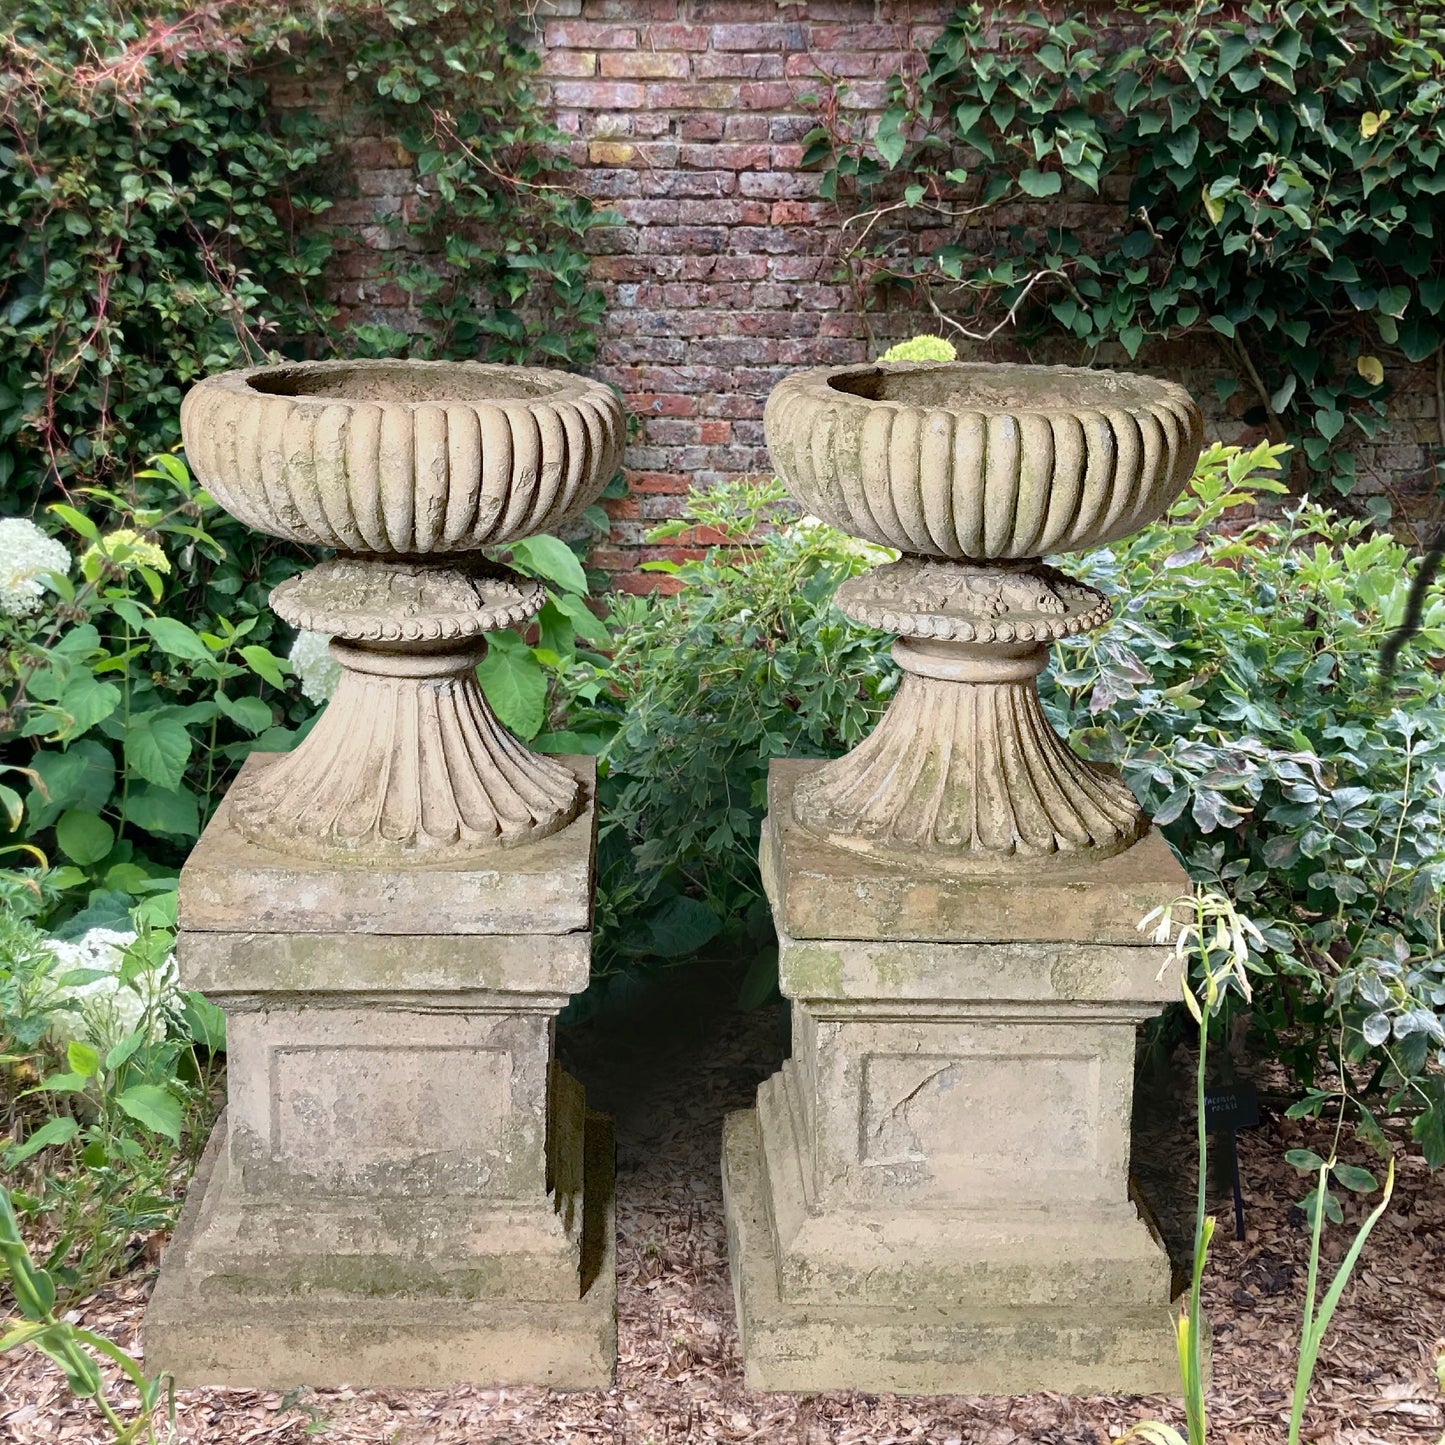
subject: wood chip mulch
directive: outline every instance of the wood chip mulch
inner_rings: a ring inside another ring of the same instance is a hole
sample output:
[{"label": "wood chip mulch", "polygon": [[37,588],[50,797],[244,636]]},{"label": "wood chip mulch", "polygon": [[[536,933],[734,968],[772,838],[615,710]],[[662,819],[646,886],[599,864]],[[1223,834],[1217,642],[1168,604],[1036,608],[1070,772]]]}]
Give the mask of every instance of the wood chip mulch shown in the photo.
[{"label": "wood chip mulch", "polygon": [[[1047,1393],[1011,1398],[902,1398],[847,1392],[799,1398],[745,1392],[727,1271],[718,1164],[722,1115],[746,1104],[783,1055],[778,1012],[731,1012],[730,988],[679,976],[626,1012],[569,1032],[562,1043],[568,1066],[588,1084],[589,1102],[617,1117],[620,1357],[614,1390],[566,1395],[536,1389],[340,1390],[276,1394],[208,1389],[177,1391],[173,1439],[205,1445],[359,1445],[512,1445],[673,1445],[677,1442],[787,1442],[791,1445],[1103,1445],[1146,1417],[1182,1424],[1180,1408],[1168,1399],[1073,1398]],[[1445,1347],[1445,1182],[1400,1148],[1395,1200],[1371,1241],[1322,1351],[1304,1437],[1315,1445],[1445,1445],[1445,1399],[1435,1381],[1436,1358]],[[1226,1199],[1207,1277],[1207,1307],[1214,1334],[1211,1445],[1283,1445],[1293,1381],[1307,1242],[1296,1201],[1305,1189],[1282,1155],[1291,1147],[1328,1148],[1329,1129],[1266,1112],[1263,1127],[1239,1137],[1247,1206],[1247,1239],[1236,1244]],[[0,1440],[9,1445],[87,1445],[110,1438],[91,1404],[73,1401],[49,1363],[29,1350],[0,1357]],[[79,1305],[74,1318],[135,1351],[151,1276],[138,1273],[104,1288]],[[1346,1228],[1327,1233],[1330,1270],[1345,1251],[1361,1210],[1347,1200]],[[1175,1131],[1180,1188],[1187,1191],[1188,1127]],[[1352,1142],[1343,1157],[1373,1168],[1378,1164]]]}]

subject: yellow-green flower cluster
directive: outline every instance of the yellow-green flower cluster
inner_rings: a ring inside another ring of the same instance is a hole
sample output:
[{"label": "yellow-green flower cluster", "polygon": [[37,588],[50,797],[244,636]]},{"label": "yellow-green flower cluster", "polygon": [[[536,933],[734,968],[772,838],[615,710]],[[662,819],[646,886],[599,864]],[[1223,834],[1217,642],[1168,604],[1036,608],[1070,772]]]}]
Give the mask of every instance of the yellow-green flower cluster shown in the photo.
[{"label": "yellow-green flower cluster", "polygon": [[954,362],[957,358],[956,348],[945,338],[932,335],[920,335],[896,344],[884,353],[880,359],[884,362]]},{"label": "yellow-green flower cluster", "polygon": [[159,573],[169,573],[171,569],[169,560],[160,546],[144,537],[134,529],[122,528],[107,533],[83,552],[80,561],[82,574],[87,581],[95,581],[107,567],[124,571],[134,568],[147,569]]}]

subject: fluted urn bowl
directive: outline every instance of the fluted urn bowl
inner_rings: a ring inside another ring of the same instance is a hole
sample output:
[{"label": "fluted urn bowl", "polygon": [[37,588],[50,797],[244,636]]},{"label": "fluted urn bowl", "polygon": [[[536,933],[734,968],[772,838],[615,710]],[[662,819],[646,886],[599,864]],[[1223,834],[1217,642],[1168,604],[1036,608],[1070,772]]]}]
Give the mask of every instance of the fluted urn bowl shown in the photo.
[{"label": "fluted urn bowl", "polygon": [[1152,377],[1078,368],[985,364],[883,363],[809,370],[787,378],[772,391],[765,412],[766,441],[775,466],[797,500],[812,513],[854,535],[919,557],[999,562],[1086,550],[1131,533],[1161,515],[1186,486],[1202,442],[1202,414],[1184,388]]},{"label": "fluted urn bowl", "polygon": [[614,391],[597,381],[547,369],[463,362],[336,360],[230,371],[204,379],[187,394],[180,413],[186,453],[194,473],[231,515],[265,533],[301,543],[378,556],[411,556],[468,552],[555,528],[593,502],[619,465],[625,434],[623,409]]},{"label": "fluted urn bowl", "polygon": [[559,526],[594,500],[621,463],[625,416],[616,394],[600,383],[548,369],[450,362],[339,360],[225,372],[199,382],[182,403],[182,431],[192,472],[230,513],[256,529],[294,542],[337,549],[338,555],[283,583],[270,594],[274,611],[291,624],[327,634],[342,675],[323,715],[294,752],[242,773],[227,796],[231,818],[251,841],[279,852],[387,864],[464,861],[491,849],[535,842],[568,825],[583,808],[582,782],[566,761],[533,753],[501,725],[478,685],[487,632],[523,625],[546,603],[545,588],[480,553]]}]

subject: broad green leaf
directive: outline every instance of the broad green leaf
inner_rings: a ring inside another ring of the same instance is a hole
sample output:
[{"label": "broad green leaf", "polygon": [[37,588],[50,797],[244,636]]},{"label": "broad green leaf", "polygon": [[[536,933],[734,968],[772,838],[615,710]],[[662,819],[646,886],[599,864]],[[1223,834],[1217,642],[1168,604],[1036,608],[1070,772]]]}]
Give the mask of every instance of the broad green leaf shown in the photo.
[{"label": "broad green leaf", "polygon": [[715,913],[699,900],[684,896],[677,896],[666,901],[645,920],[653,951],[661,958],[680,958],[694,953],[713,939],[721,931],[722,923]]},{"label": "broad green leaf", "polygon": [[240,655],[250,670],[267,682],[279,689],[285,686],[284,672],[289,669],[289,664],[258,644],[251,644],[240,648]]},{"label": "broad green leaf", "polygon": [[577,634],[594,645],[605,648],[610,646],[613,640],[605,623],[594,614],[582,597],[568,592],[560,592],[552,599],[555,605],[570,618]]},{"label": "broad green leaf", "polygon": [[486,697],[500,721],[521,739],[529,740],[541,731],[545,718],[545,707],[548,683],[546,673],[529,648],[516,634],[506,631],[488,634],[488,652],[476,671]]},{"label": "broad green leaf", "polygon": [[588,589],[586,576],[582,565],[570,547],[558,537],[543,533],[514,543],[510,548],[513,559],[521,571],[551,583],[567,592],[586,595]]},{"label": "broad green leaf", "polygon": [[144,783],[133,786],[128,797],[126,809],[127,821],[153,834],[187,838],[196,838],[200,831],[200,813],[197,797],[185,788],[167,789]]},{"label": "broad green leaf", "polygon": [[37,1153],[42,1149],[68,1143],[79,1131],[79,1125],[73,1118],[61,1117],[50,1120],[28,1136],[24,1142],[5,1151],[4,1158],[7,1167],[12,1167]]},{"label": "broad green leaf", "polygon": [[1341,1186],[1353,1192],[1373,1192],[1378,1186],[1376,1178],[1369,1170],[1356,1166],[1341,1164],[1336,1164],[1331,1171],[1334,1177]]},{"label": "broad green leaf", "polygon": [[143,627],[165,654],[190,661],[209,662],[213,660],[213,655],[196,632],[179,619],[163,616],[143,620]]},{"label": "broad green leaf", "polygon": [[224,1052],[226,1041],[226,1022],[224,1012],[208,1000],[199,991],[187,991],[184,995],[182,1017],[192,1042],[214,1052]]},{"label": "broad green leaf", "polygon": [[232,698],[218,691],[216,701],[221,711],[233,721],[254,735],[265,732],[273,723],[273,713],[269,704],[254,696],[243,696]]},{"label": "broad green leaf", "polygon": [[1326,1161],[1313,1151],[1306,1149],[1294,1149],[1286,1152],[1285,1161],[1298,1170],[1310,1173],[1317,1173],[1324,1166]]},{"label": "broad green leaf", "polygon": [[175,790],[179,786],[192,750],[192,738],[183,725],[172,717],[162,716],[141,719],[125,734],[124,755],[129,770],[142,779],[166,790]]},{"label": "broad green leaf", "polygon": [[182,1104],[176,1096],[161,1086],[152,1084],[136,1084],[115,1095],[115,1102],[124,1112],[147,1128],[179,1143],[183,1117]]},{"label": "broad green leaf", "polygon": [[85,1078],[91,1078],[99,1073],[101,1062],[99,1053],[89,1044],[79,1040],[70,1042],[67,1048],[67,1061],[70,1069]]},{"label": "broad green leaf", "polygon": [[62,853],[80,867],[87,867],[98,862],[109,854],[115,842],[115,832],[109,823],[92,813],[76,810],[65,812],[56,825],[56,842]]},{"label": "broad green leaf", "polygon": [[1062,187],[1062,178],[1058,171],[1042,171],[1032,168],[1027,168],[1019,175],[1019,186],[1028,195],[1035,198],[1042,198],[1058,194]]},{"label": "broad green leaf", "polygon": [[39,780],[27,797],[28,825],[32,833],[50,825],[62,812],[75,807],[88,812],[97,812],[109,802],[114,788],[115,762],[110,750],[95,739],[83,739],[71,744],[65,751],[39,751],[27,761]]}]

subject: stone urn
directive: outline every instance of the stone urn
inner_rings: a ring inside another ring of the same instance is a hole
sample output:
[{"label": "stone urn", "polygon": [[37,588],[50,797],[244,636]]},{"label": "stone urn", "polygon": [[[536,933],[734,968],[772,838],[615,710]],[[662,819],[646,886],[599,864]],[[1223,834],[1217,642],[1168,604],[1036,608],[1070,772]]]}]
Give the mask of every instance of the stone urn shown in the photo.
[{"label": "stone urn", "polygon": [[1084,551],[1128,535],[1161,515],[1186,486],[1203,442],[1201,413],[1183,388],[1156,378],[1077,368],[955,363],[894,363],[811,370],[787,378],[770,393],[765,412],[766,443],[781,478],[804,509],[858,537],[900,551],[900,559],[842,584],[837,606],[853,620],[898,634],[892,653],[904,672],[899,690],[876,730],[850,753],[813,773],[797,787],[792,812],[804,829],[832,843],[859,851],[923,855],[947,869],[1004,870],[1020,857],[1042,862],[1122,852],[1144,835],[1149,822],[1117,772],[1080,759],[1047,723],[1035,685],[1052,642],[1100,626],[1111,616],[1107,598],[1041,561],[1048,554]]},{"label": "stone urn", "polygon": [[229,797],[235,824],[255,844],[311,858],[347,856],[366,863],[442,862],[543,838],[574,820],[583,804],[582,784],[563,763],[531,752],[498,722],[476,682],[487,632],[517,626],[542,608],[545,591],[482,553],[565,523],[592,502],[620,465],[625,415],[616,394],[601,383],[553,370],[472,363],[376,360],[319,362],[231,371],[204,379],[184,398],[181,419],[187,457],[198,480],[237,519],[276,538],[336,550],[337,555],[273,590],[271,604],[285,622],[329,634],[342,674],[332,700],[304,742],[274,765],[239,778]]}]

